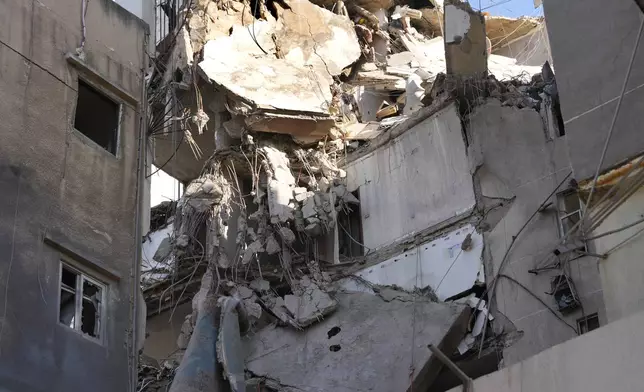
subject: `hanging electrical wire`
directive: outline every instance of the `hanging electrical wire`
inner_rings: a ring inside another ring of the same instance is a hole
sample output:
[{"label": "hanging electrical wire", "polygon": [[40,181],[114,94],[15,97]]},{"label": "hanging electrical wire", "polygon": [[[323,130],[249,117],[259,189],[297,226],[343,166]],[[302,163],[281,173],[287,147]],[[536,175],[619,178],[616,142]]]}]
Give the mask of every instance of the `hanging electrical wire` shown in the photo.
[{"label": "hanging electrical wire", "polygon": [[[498,270],[489,287],[488,287],[480,298],[475,309],[478,309],[482,302],[485,294],[490,293],[488,299],[490,311],[493,305],[493,301],[498,280],[498,276],[501,274],[508,259],[509,254],[513,247],[517,239],[532,220],[539,212],[550,200],[552,197],[568,179],[573,174],[570,172],[555,188],[545,199],[531,215],[512,238],[512,239],[500,263]],[[484,339],[481,339],[481,342],[479,350],[479,358],[482,351]],[[483,327],[482,335],[484,338],[487,324],[486,322]]]}]

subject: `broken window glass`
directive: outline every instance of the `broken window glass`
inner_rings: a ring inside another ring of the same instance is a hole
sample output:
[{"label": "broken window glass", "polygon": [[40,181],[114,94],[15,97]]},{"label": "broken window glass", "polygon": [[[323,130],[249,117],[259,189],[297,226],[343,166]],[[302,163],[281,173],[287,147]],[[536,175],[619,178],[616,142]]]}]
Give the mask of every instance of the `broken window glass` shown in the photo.
[{"label": "broken window glass", "polygon": [[93,337],[98,337],[99,333],[100,303],[100,298],[101,290],[99,286],[89,281],[85,280],[84,279],[83,286],[82,318],[81,321],[81,331]]},{"label": "broken window glass", "polygon": [[59,321],[63,324],[74,329],[76,302],[76,289],[79,276],[73,271],[63,266],[61,273],[60,301],[59,312]]},{"label": "broken window glass", "polygon": [[59,320],[63,325],[95,338],[100,338],[100,332],[102,312],[102,297],[104,293],[104,286],[93,279],[74,269],[64,264],[61,269],[60,288]]}]

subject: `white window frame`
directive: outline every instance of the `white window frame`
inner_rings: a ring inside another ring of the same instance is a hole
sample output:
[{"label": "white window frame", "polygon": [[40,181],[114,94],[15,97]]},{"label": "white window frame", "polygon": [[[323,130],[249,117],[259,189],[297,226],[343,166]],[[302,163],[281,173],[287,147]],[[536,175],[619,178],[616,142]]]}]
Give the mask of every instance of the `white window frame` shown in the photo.
[{"label": "white window frame", "polygon": [[[579,197],[579,193],[575,190],[566,190],[566,191],[558,193],[556,203],[557,201],[557,216],[560,235],[561,238],[564,238],[567,234],[564,228],[564,220],[576,215],[578,216],[578,221],[580,221],[582,217],[582,212],[583,200]],[[565,208],[565,198],[570,195],[575,195],[579,203],[578,209],[570,212],[564,211],[563,208]],[[581,246],[579,249],[585,252],[587,251],[587,245],[584,240],[583,246],[583,250]]]},{"label": "white window frame", "polygon": [[[86,338],[101,343],[105,343],[105,338],[106,302],[108,285],[97,279],[92,277],[85,272],[61,257],[60,261],[58,283],[59,287],[58,294],[58,305],[57,320],[58,324],[63,326],[68,329],[72,330]],[[88,299],[83,294],[83,285],[85,281],[89,282],[99,287],[101,291],[98,312],[99,312],[97,332],[98,330],[98,337],[94,337],[82,331],[82,306],[84,298]],[[77,274],[75,292],[75,300],[74,327],[66,325],[60,321],[60,307],[61,297],[60,292],[64,290],[69,292],[70,290],[63,286],[62,277],[63,267]]]}]

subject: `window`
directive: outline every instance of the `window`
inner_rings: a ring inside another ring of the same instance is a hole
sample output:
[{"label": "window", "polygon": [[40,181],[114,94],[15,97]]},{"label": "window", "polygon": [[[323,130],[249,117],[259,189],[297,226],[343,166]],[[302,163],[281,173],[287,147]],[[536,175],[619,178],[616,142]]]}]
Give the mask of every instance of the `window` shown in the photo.
[{"label": "window", "polygon": [[580,334],[586,333],[596,329],[600,327],[599,318],[597,313],[596,313],[583,317],[577,320],[578,330]]},{"label": "window", "polygon": [[78,96],[76,106],[74,128],[102,147],[106,150],[115,155],[117,150],[119,117],[119,104],[115,102],[79,78],[78,85]]},{"label": "window", "polygon": [[60,290],[59,319],[60,323],[68,327],[91,337],[98,339],[102,339],[101,329],[104,316],[103,307],[103,297],[105,293],[105,286],[96,280],[89,277],[69,265],[62,262],[60,278]]},{"label": "window", "polygon": [[581,203],[577,193],[573,191],[568,191],[558,195],[558,209],[561,235],[564,236],[581,220]]},{"label": "window", "polygon": [[546,293],[553,296],[558,310],[563,314],[569,313],[580,306],[578,299],[571,281],[564,275],[558,275],[551,278],[551,293]]},{"label": "window", "polygon": [[359,200],[359,190],[352,192],[347,192],[343,198],[343,208],[338,212],[337,221],[339,228],[338,236],[339,256],[345,258],[350,258],[363,256],[364,252],[362,242],[363,244],[362,221]]},{"label": "window", "polygon": [[[557,208],[560,234],[563,239],[578,223],[581,219],[582,209],[582,202],[577,192],[573,190],[569,190],[557,195]],[[575,245],[574,249],[576,251],[574,258],[580,257],[588,251],[585,243],[575,240]]]}]

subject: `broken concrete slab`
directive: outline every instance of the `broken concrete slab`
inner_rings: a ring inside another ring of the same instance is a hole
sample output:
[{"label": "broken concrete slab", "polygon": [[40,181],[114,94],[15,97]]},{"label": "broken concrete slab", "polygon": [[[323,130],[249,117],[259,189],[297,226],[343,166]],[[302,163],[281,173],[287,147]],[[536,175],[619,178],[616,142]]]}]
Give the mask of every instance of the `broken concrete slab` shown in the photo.
[{"label": "broken concrete slab", "polygon": [[197,6],[188,14],[187,25],[191,42],[192,50],[196,53],[202,49],[205,43],[210,40],[229,35],[233,26],[252,23],[255,19],[252,14],[251,8],[240,2],[234,0],[228,1],[226,9],[219,9],[217,2],[199,0],[192,4]]},{"label": "broken concrete slab", "polygon": [[268,112],[265,111],[258,115],[248,116],[245,120],[246,124],[252,131],[259,132],[279,133],[292,135],[296,140],[304,144],[312,143],[328,135],[335,125],[335,120],[325,115],[319,115],[309,113],[293,115],[292,114]]},{"label": "broken concrete slab", "polygon": [[304,327],[321,320],[326,316],[334,311],[338,305],[336,301],[323,291],[314,283],[310,283],[304,290],[301,295],[285,295],[284,300],[285,306],[292,315],[297,323]]},{"label": "broken concrete slab", "polygon": [[469,316],[469,307],[462,305],[430,302],[419,298],[415,302],[383,301],[380,297],[365,293],[346,294],[340,292],[336,298],[339,302],[338,310],[324,320],[302,332],[270,326],[251,336],[248,342],[247,369],[255,375],[268,377],[294,390],[316,392],[347,392],[364,391],[383,392],[417,390],[426,390],[437,374],[441,366],[437,361],[432,361],[432,355],[426,345],[435,344],[445,352],[453,352],[464,335],[466,322]]},{"label": "broken concrete slab", "polygon": [[217,358],[222,365],[224,378],[229,382],[233,392],[240,392],[245,391],[244,362],[244,358],[242,354],[242,348],[241,333],[244,328],[240,322],[240,314],[241,304],[237,299],[230,297],[222,297],[217,301],[220,308],[219,330],[217,338]]},{"label": "broken concrete slab", "polygon": [[285,9],[278,7],[278,21],[275,31],[274,39],[284,59],[294,65],[301,67],[310,66],[334,76],[340,74],[344,68],[355,62],[360,56],[361,52],[354,26],[350,19],[333,13],[306,0],[291,0],[286,2],[289,8]]},{"label": "broken concrete slab", "polygon": [[[257,56],[244,52],[237,52],[233,50],[233,36],[220,38],[208,42],[204,48],[204,60],[199,63],[199,69],[208,80],[226,89],[240,99],[245,101],[257,109],[294,111],[322,115],[328,115],[327,104],[332,98],[328,80],[316,71],[306,68],[297,67],[283,60],[268,56]],[[223,57],[220,53],[227,53]]]},{"label": "broken concrete slab", "polygon": [[343,140],[368,140],[372,139],[376,137],[383,132],[379,130],[380,124],[375,121],[371,121],[367,123],[356,123],[348,125],[343,127],[343,134],[344,132]]},{"label": "broken concrete slab", "polygon": [[542,25],[544,21],[543,17],[526,17],[512,18],[500,16],[486,16],[485,20],[486,30],[486,34],[491,42],[492,50],[502,47],[525,36],[530,34],[536,30]]},{"label": "broken concrete slab", "polygon": [[[233,115],[245,115],[245,125],[253,131],[291,134],[304,143],[314,142],[329,134],[335,124],[329,112],[332,101],[331,87],[334,76],[358,59],[361,53],[353,24],[349,19],[319,7],[306,0],[292,0],[280,5],[275,3],[278,19],[256,22],[248,26],[234,26],[231,34],[208,41],[204,47],[204,60],[199,63],[199,70],[207,80],[227,90],[229,101],[236,101],[228,107]],[[226,129],[234,138],[242,128],[238,122],[227,123]]]},{"label": "broken concrete slab", "polygon": [[285,222],[293,218],[293,209],[290,204],[295,186],[295,179],[289,167],[289,161],[287,155],[283,152],[272,146],[264,146],[261,149],[271,169],[270,178],[268,184],[268,207],[272,223]]}]

